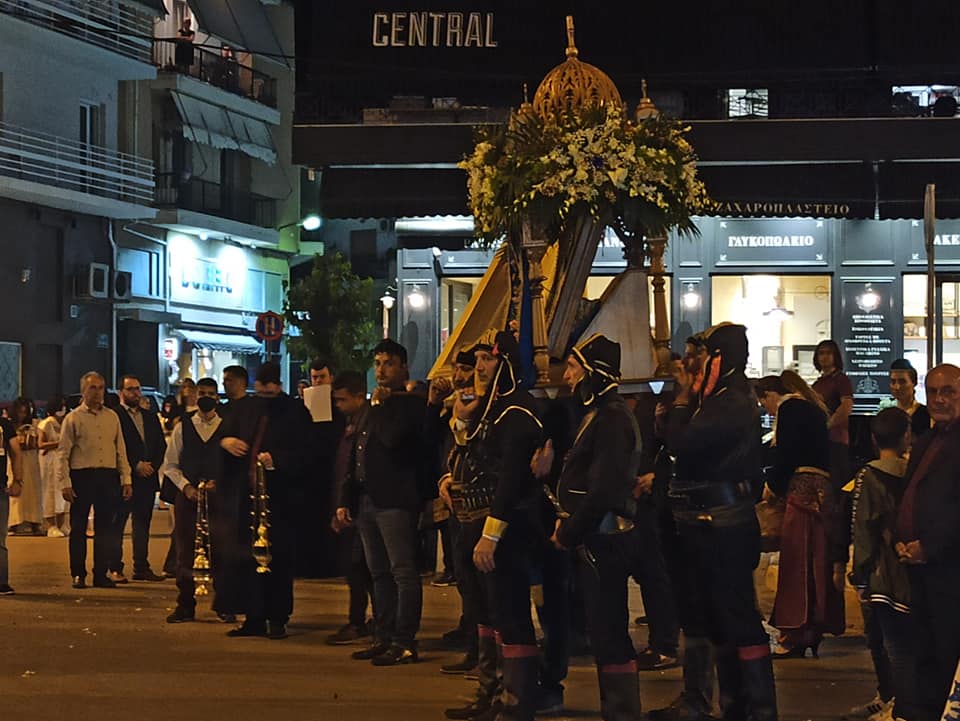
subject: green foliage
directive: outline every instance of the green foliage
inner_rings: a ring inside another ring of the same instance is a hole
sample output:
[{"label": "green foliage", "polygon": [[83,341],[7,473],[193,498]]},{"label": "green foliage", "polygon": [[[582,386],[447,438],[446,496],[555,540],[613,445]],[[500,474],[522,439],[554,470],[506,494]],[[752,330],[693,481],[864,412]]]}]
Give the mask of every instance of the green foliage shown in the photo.
[{"label": "green foliage", "polygon": [[327,358],[337,370],[351,369],[363,372],[370,364],[370,354],[377,341],[377,328],[373,319],[376,315],[373,281],[369,278],[362,279],[353,273],[349,261],[338,252],[315,256],[311,275],[298,281],[288,289],[284,310],[285,322],[300,329],[300,336],[287,338],[293,355],[310,358],[321,356]]}]

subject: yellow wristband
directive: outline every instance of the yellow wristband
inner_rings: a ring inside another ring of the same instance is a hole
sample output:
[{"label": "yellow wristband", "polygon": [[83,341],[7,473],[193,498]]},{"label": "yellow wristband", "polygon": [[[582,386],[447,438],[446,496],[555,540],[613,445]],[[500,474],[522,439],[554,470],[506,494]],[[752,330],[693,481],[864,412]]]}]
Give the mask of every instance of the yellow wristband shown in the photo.
[{"label": "yellow wristband", "polygon": [[508,526],[508,523],[491,516],[486,518],[483,528],[482,535],[494,537],[498,539],[501,538]]}]

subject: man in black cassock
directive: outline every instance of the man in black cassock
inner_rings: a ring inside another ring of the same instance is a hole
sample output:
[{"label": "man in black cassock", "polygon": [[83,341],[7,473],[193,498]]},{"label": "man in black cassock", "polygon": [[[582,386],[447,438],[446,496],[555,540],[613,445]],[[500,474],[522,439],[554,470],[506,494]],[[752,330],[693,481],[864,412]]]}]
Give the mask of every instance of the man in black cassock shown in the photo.
[{"label": "man in black cassock", "polygon": [[[260,636],[281,639],[286,637],[286,625],[293,608],[294,550],[296,508],[302,497],[301,484],[308,469],[310,416],[302,403],[282,391],[279,365],[268,361],[258,371],[255,382],[256,397],[238,399],[225,422],[221,446],[225,452],[222,479],[218,484],[219,512],[225,522],[232,525],[222,548],[221,570],[218,574],[218,605],[221,612],[245,614],[243,625],[228,632],[231,637]],[[258,463],[262,465],[268,499],[269,572],[260,573],[252,551],[257,520],[250,516]]]}]

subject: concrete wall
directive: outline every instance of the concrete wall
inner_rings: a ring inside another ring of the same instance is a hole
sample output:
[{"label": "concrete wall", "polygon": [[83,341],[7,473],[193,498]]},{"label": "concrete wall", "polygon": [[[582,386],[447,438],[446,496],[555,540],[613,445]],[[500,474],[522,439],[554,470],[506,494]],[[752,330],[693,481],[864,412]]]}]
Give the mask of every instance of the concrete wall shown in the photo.
[{"label": "concrete wall", "polygon": [[0,341],[22,343],[22,394],[44,401],[53,393],[79,391],[79,377],[87,370],[97,370],[108,376],[112,373],[112,335],[111,306],[109,300],[82,300],[74,296],[74,276],[79,267],[92,261],[110,265],[111,253],[105,219],[81,215],[73,215],[0,198],[0,286],[5,289],[5,311],[0,314]]}]

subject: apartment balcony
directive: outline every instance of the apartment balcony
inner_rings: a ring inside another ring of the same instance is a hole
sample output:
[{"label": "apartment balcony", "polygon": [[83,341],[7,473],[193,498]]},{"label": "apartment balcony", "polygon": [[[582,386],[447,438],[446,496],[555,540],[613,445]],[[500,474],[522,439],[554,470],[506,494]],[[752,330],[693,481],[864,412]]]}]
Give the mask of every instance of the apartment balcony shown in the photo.
[{"label": "apartment balcony", "polygon": [[277,84],[276,79],[221,54],[196,46],[185,50],[182,45],[178,53],[178,40],[153,40],[153,62],[161,72],[176,73],[191,77],[222,89],[230,93],[276,109],[277,105]]},{"label": "apartment balcony", "polygon": [[276,246],[279,241],[279,234],[276,228],[276,200],[221,184],[194,178],[183,180],[179,173],[164,172],[156,174],[157,189],[156,196],[157,217],[153,224],[186,233],[231,239],[252,246]]},{"label": "apartment balcony", "polygon": [[154,217],[154,166],[151,160],[107,148],[0,122],[0,196],[81,213],[121,219]]},{"label": "apartment balcony", "polygon": [[152,64],[151,38],[153,33],[153,18],[157,11],[151,12],[145,9],[154,3],[124,3],[111,0],[0,0],[0,13],[45,28],[146,64]]}]

